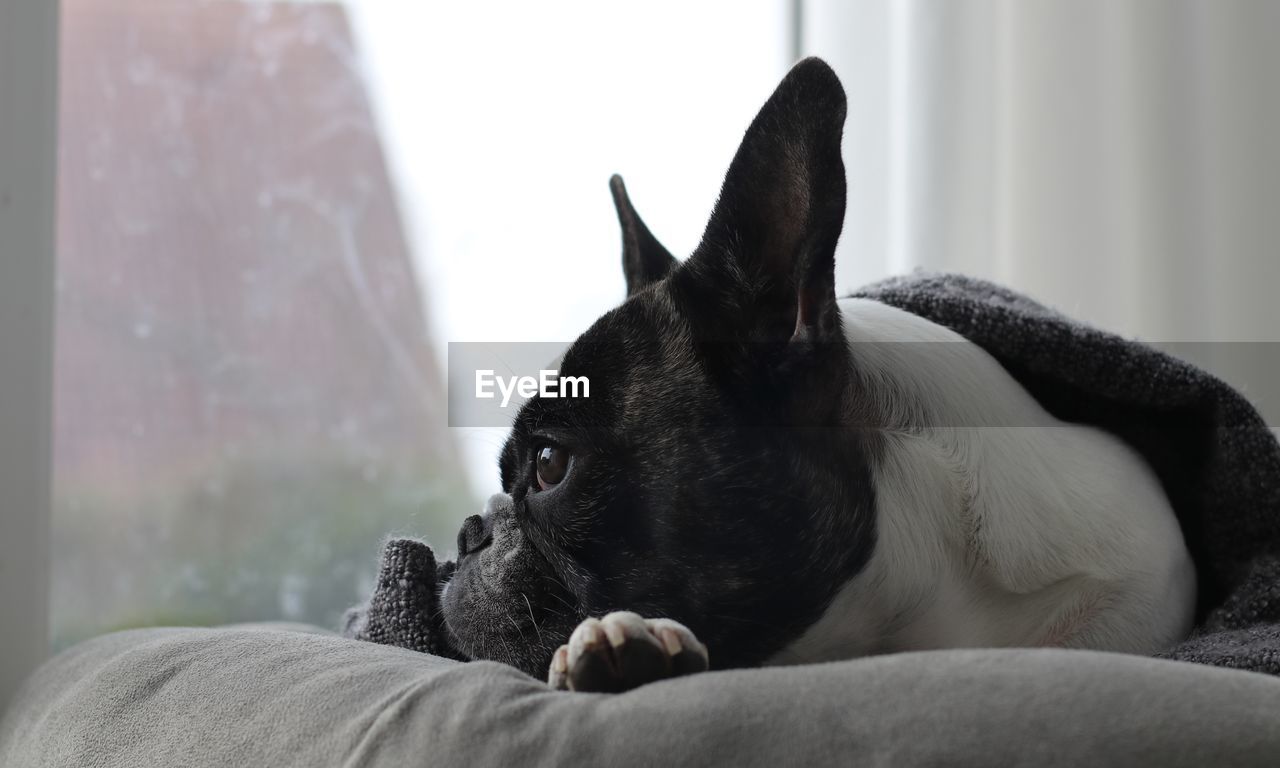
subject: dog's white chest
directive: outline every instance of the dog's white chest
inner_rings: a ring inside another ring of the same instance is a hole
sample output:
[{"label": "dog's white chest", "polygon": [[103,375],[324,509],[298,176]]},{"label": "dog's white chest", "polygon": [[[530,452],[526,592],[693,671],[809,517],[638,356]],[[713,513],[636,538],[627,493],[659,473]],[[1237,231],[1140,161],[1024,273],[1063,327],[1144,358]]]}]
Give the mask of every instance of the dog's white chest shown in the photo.
[{"label": "dog's white chest", "polygon": [[868,566],[841,589],[823,616],[771,662],[800,663],[895,651],[968,646],[1058,645],[1146,653],[1174,643],[1189,631],[1195,601],[1194,570],[1166,495],[1146,463],[1117,438],[1098,430],[1055,420],[986,352],[939,325],[871,300],[846,299],[839,303],[873,425],[883,436],[883,449],[874,473],[877,540]]}]

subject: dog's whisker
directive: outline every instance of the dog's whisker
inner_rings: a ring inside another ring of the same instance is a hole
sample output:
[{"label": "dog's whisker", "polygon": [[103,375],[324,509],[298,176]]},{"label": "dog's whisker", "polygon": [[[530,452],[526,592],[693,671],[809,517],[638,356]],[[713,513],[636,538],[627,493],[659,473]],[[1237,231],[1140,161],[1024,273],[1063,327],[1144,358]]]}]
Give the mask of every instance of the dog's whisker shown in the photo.
[{"label": "dog's whisker", "polygon": [[521,596],[526,604],[532,625],[538,637],[539,646],[541,646],[543,641],[541,632],[539,627],[529,600],[526,594],[522,590]]}]

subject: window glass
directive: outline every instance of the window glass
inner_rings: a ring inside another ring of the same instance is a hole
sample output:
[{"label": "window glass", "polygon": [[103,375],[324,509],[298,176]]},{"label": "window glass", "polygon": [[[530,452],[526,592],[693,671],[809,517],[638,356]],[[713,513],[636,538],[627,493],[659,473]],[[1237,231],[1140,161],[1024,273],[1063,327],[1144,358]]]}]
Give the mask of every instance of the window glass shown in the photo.
[{"label": "window glass", "polygon": [[62,0],[52,623],[58,647],[103,631],[131,626],[287,619],[330,627],[372,587],[380,543],[389,535],[420,535],[448,555],[461,521],[496,487],[495,458],[503,430],[448,427],[444,369],[448,341],[568,341],[622,297],[618,233],[605,182],[620,170],[648,220],[678,254],[693,248],[742,131],[789,63],[786,0],[656,1],[645,6],[577,0],[547,3],[238,2],[231,0]]},{"label": "window glass", "polygon": [[371,586],[379,540],[393,530],[448,542],[463,511],[474,508],[443,414],[442,377],[430,340],[396,203],[342,6],[314,4],[291,6],[230,3],[130,3],[66,0],[63,13],[59,209],[59,260],[55,411],[54,626],[59,645],[108,628],[155,623],[203,623],[282,618],[330,625]]}]

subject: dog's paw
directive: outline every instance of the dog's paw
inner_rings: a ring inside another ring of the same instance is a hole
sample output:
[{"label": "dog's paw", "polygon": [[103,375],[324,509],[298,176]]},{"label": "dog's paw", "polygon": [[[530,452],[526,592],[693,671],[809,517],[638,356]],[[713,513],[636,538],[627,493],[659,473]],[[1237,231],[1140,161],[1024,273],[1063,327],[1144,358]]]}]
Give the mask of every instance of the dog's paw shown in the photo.
[{"label": "dog's paw", "polygon": [[645,619],[632,612],[613,612],[600,619],[588,618],[574,630],[567,645],[562,645],[554,654],[548,675],[548,683],[553,689],[583,692],[623,692],[651,682],[703,671],[708,668],[708,651],[685,626],[670,619]]}]

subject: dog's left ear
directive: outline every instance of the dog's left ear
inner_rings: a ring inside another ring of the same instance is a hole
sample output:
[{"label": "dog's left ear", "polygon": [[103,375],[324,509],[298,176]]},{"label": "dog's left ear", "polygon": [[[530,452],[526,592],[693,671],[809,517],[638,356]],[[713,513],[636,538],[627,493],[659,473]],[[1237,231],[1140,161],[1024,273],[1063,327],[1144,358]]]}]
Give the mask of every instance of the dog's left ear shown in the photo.
[{"label": "dog's left ear", "polygon": [[809,58],[794,66],[753,120],[727,172],[720,196],[699,246],[676,277],[695,315],[699,306],[710,308],[698,320],[703,336],[743,339],[775,346],[788,341],[793,349],[832,339],[840,332],[834,289],[834,253],[843,222],[846,200],[846,186],[840,143],[846,112],[846,95],[835,73],[821,59]]},{"label": "dog's left ear", "polygon": [[646,286],[663,278],[677,265],[677,261],[649,230],[632,205],[621,176],[616,174],[610,178],[610,187],[622,233],[623,249],[622,259],[628,298]]}]

